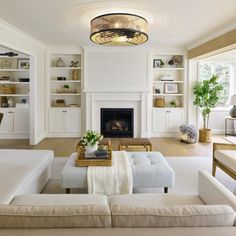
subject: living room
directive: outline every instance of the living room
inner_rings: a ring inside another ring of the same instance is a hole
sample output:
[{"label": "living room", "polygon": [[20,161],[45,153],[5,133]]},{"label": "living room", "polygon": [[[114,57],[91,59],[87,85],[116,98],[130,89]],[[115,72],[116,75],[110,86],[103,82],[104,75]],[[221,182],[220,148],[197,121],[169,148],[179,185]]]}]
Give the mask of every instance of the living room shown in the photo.
[{"label": "living room", "polygon": [[[114,175],[107,174],[107,179],[124,183],[129,190],[120,194],[136,195],[145,199],[155,195],[162,198],[183,193],[193,196],[195,200],[184,205],[195,205],[196,196],[202,197],[200,180],[204,179],[203,183],[214,181],[222,185],[233,204],[222,201],[215,201],[213,205],[226,204],[236,209],[235,197],[236,193],[236,168],[234,151],[236,144],[235,134],[236,100],[235,66],[236,58],[235,1],[201,0],[197,2],[187,0],[173,1],[145,0],[131,1],[114,1],[52,0],[48,1],[24,0],[23,2],[2,0],[0,11],[0,64],[1,102],[0,149],[3,163],[9,157],[9,169],[3,165],[1,172],[2,177],[10,173],[15,173],[15,177],[5,183],[4,177],[0,185],[10,185],[14,188],[3,187],[0,191],[2,195],[2,204],[34,205],[37,201],[41,203],[45,201],[52,205],[54,200],[60,205],[63,200],[66,204],[74,196],[79,198],[73,203],[77,204],[93,192],[90,187],[92,177],[85,171],[79,172],[81,165],[80,155],[88,155],[89,141],[82,142],[81,138],[88,139],[88,131],[93,130],[99,144],[98,155],[105,152],[107,160],[104,165],[110,165],[109,159],[111,154],[113,162],[122,154],[128,162],[123,169],[128,169],[125,179],[113,179]],[[20,190],[15,191],[26,175],[15,170],[12,166],[11,160],[21,166],[24,161],[17,161],[22,156],[31,163],[30,157],[38,156],[31,166],[27,164],[25,172],[37,167],[39,176],[34,178]],[[229,227],[229,223],[219,231],[215,220],[213,225],[205,225],[209,234],[230,235],[235,232],[235,227]],[[187,236],[188,232],[182,225],[180,229],[166,231],[167,235],[175,231]],[[15,221],[9,220],[11,226],[0,226],[2,228],[20,228]],[[155,218],[154,225],[147,223],[147,228],[163,225]],[[29,234],[34,231],[13,229],[10,233],[20,232]],[[65,228],[74,228],[65,219]],[[77,154],[80,167],[74,167]],[[197,226],[196,235],[204,230]],[[38,228],[51,228],[43,223]],[[191,224],[187,225],[188,231],[193,229]],[[107,198],[110,194],[104,194],[104,202]],[[146,229],[136,233],[143,235]],[[0,230],[0,234],[7,235],[5,231]],[[215,226],[209,232],[209,226]],[[44,169],[38,167],[43,163]],[[203,174],[198,171],[208,171]],[[159,232],[154,230],[149,234]],[[53,217],[54,226],[56,221]]]}]

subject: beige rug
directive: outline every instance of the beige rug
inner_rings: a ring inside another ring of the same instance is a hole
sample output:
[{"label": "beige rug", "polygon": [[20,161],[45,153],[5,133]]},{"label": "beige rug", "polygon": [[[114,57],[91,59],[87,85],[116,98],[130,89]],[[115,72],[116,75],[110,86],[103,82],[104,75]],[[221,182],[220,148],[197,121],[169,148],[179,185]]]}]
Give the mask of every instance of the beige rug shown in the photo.
[{"label": "beige rug", "polygon": [[[194,194],[197,193],[197,174],[199,170],[208,170],[211,174],[211,169],[212,161],[210,157],[185,157],[165,157],[175,172],[175,186],[169,190],[169,192]],[[66,162],[67,158],[63,157],[59,157],[54,159],[52,170],[52,177],[49,181],[45,188],[44,187],[43,193],[65,193],[65,190],[60,188],[60,173],[62,169]],[[236,181],[227,175],[217,167],[216,177],[219,181],[231,191],[233,192],[236,188]],[[136,192],[162,192],[164,189],[140,189]],[[86,190],[80,190],[74,189],[76,190],[72,190],[72,193],[77,193],[86,192]]]},{"label": "beige rug", "polygon": [[236,137],[234,136],[227,136],[223,138],[225,138],[225,139],[233,144],[236,144]]}]

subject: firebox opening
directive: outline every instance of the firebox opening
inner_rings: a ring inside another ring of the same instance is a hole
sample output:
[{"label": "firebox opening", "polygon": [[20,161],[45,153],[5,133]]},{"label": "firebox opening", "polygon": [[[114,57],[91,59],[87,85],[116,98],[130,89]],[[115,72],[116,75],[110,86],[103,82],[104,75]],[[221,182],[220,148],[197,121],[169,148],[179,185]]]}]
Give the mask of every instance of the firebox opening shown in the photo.
[{"label": "firebox opening", "polygon": [[123,137],[132,138],[133,136],[133,109],[127,108],[102,108],[101,111],[101,133],[102,133],[104,137]]}]

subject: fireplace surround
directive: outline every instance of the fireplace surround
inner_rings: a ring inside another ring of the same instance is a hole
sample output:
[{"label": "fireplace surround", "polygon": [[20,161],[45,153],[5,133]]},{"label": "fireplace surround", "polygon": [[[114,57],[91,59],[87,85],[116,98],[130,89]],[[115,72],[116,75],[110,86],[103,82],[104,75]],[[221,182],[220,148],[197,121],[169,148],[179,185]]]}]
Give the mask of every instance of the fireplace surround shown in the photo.
[{"label": "fireplace surround", "polygon": [[100,111],[101,117],[101,135],[102,133],[104,137],[115,137],[130,138],[134,137],[134,113],[133,108],[101,108],[101,113]]}]

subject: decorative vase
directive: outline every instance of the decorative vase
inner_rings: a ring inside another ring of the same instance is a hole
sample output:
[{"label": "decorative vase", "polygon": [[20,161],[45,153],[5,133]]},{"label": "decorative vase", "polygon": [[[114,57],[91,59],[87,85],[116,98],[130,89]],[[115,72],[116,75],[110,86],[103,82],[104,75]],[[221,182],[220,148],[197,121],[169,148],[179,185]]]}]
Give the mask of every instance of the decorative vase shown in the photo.
[{"label": "decorative vase", "polygon": [[56,62],[56,67],[65,67],[65,63],[60,56]]},{"label": "decorative vase", "polygon": [[87,155],[92,154],[98,149],[98,143],[94,144],[96,145],[87,144],[85,148],[86,148],[86,154],[89,154]]},{"label": "decorative vase", "polygon": [[8,105],[9,107],[13,107],[14,106],[14,102],[12,98],[9,98],[8,101]]}]

